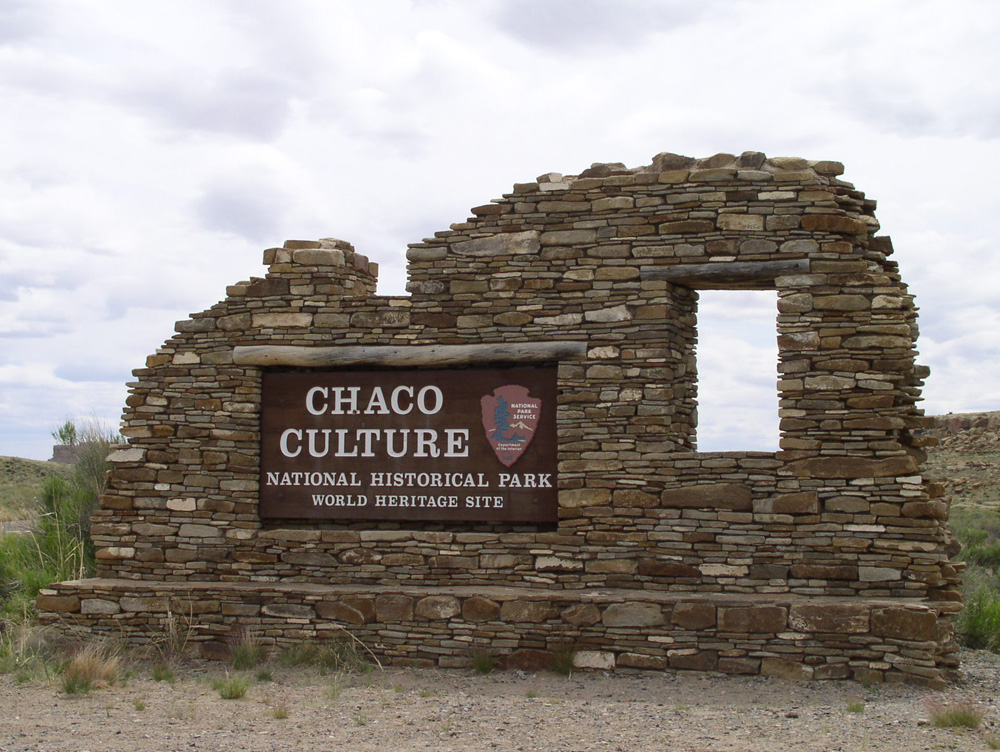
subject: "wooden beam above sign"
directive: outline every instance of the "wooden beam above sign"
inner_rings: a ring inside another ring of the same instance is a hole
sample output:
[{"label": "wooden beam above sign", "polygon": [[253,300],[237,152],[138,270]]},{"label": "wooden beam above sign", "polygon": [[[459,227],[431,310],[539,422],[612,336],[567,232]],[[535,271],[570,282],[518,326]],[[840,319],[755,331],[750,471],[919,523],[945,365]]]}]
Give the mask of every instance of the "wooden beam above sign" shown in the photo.
[{"label": "wooden beam above sign", "polygon": [[760,289],[772,288],[777,277],[793,274],[809,273],[809,259],[791,259],[789,260],[749,262],[723,262],[641,267],[641,276],[642,280],[661,280],[698,289],[729,289],[733,288]]},{"label": "wooden beam above sign", "polygon": [[553,341],[551,342],[450,345],[376,346],[349,346],[319,347],[267,345],[255,346],[238,346],[234,348],[233,360],[236,365],[255,366],[321,367],[357,367],[362,366],[415,367],[433,366],[441,367],[499,363],[538,363],[586,357],[587,342]]}]

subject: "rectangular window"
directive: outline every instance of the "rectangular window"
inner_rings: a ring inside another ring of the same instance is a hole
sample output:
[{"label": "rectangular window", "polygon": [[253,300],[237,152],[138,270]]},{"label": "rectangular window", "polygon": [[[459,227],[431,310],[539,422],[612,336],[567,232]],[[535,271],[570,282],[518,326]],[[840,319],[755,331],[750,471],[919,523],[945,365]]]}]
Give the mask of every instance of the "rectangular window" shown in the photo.
[{"label": "rectangular window", "polygon": [[697,325],[698,410],[697,447],[702,452],[729,451],[777,451],[779,436],[777,377],[778,354],[776,325],[777,293],[773,290],[699,290]]}]

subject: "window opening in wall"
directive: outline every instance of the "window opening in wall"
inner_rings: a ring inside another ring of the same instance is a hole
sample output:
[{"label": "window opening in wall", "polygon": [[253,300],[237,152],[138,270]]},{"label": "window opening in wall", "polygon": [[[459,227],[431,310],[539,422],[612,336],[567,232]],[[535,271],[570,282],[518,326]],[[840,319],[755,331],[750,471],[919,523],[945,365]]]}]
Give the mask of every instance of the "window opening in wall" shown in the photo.
[{"label": "window opening in wall", "polygon": [[777,378],[778,357],[776,321],[777,311],[777,293],[773,290],[699,290],[697,325],[698,416],[697,445],[699,451],[777,451],[779,434]]}]

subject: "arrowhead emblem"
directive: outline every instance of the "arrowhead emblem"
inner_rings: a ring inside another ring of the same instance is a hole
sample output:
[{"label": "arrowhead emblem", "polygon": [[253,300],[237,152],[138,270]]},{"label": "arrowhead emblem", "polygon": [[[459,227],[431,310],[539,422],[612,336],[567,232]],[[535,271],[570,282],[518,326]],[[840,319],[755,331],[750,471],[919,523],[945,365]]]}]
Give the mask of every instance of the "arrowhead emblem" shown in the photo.
[{"label": "arrowhead emblem", "polygon": [[529,397],[529,388],[517,385],[506,385],[493,390],[493,395],[486,395],[481,398],[482,421],[486,436],[500,462],[509,468],[521,457],[534,437],[541,416],[542,399]]}]

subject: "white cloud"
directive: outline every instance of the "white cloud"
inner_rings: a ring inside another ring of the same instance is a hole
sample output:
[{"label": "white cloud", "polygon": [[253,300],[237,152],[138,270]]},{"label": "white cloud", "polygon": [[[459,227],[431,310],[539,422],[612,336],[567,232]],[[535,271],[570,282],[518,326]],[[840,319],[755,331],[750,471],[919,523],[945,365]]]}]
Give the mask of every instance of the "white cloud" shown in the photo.
[{"label": "white cloud", "polygon": [[[922,359],[935,369],[926,391],[929,411],[996,405],[1000,381],[995,342],[998,221],[992,175],[1000,158],[997,69],[1000,7],[989,1],[847,0],[834,5],[768,0],[707,3],[591,0],[449,2],[445,0],[319,0],[138,3],[121,0],[8,0],[0,17],[0,139],[6,151],[0,166],[0,368],[6,374],[0,404],[0,453],[47,457],[48,431],[70,414],[117,421],[128,373],[172,333],[173,321],[213,305],[232,282],[262,273],[261,250],[289,238],[342,237],[382,265],[380,292],[399,294],[405,285],[405,246],[467,217],[469,209],[547,171],[576,173],[598,160],[645,164],[660,150],[700,156],[747,150],[845,161],[848,179],[880,202],[879,218],[894,238],[901,269],[922,307]],[[744,379],[721,390],[751,403]]]}]

